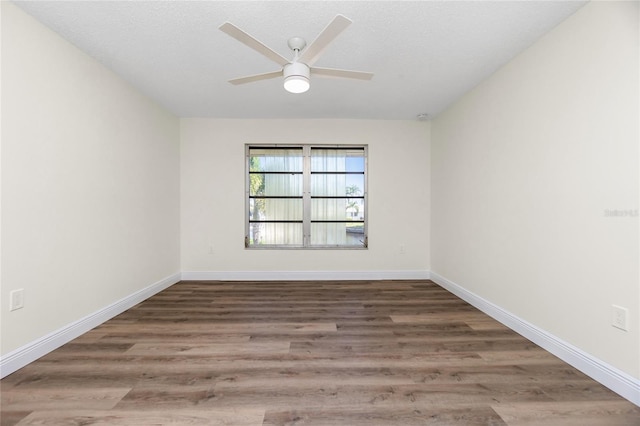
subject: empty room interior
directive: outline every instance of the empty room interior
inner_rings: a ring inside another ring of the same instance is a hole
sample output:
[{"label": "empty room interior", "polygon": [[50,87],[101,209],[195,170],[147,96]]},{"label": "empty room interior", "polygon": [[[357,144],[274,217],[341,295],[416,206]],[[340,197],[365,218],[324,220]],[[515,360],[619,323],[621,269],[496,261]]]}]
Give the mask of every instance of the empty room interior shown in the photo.
[{"label": "empty room interior", "polygon": [[1,1],[0,346],[1,424],[214,424],[253,425],[525,424],[640,425],[640,5],[639,1],[389,2]]}]

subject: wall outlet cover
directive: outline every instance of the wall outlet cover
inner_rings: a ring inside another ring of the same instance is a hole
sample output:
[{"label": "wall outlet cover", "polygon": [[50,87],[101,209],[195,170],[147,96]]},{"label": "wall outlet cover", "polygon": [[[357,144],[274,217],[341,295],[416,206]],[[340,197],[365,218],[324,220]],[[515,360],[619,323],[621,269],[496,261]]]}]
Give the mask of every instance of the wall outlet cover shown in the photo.
[{"label": "wall outlet cover", "polygon": [[611,322],[612,326],[625,331],[628,331],[628,309],[620,306],[612,305],[611,314],[612,312],[612,317]]},{"label": "wall outlet cover", "polygon": [[9,309],[10,307],[10,311],[14,311],[20,309],[24,307],[24,289],[17,289],[10,292],[9,302],[10,304]]}]

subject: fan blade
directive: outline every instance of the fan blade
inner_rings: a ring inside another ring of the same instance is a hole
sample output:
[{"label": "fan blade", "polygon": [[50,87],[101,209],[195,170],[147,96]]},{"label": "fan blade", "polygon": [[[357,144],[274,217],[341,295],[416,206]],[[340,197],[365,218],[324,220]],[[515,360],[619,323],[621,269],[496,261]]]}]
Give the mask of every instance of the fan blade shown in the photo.
[{"label": "fan blade", "polygon": [[236,85],[244,84],[253,82],[281,77],[284,73],[281,71],[272,72],[254,75],[229,80],[229,83]]},{"label": "fan blade", "polygon": [[229,22],[226,22],[218,28],[222,31],[244,44],[271,60],[282,66],[287,65],[290,61],[268,47],[250,35]]},{"label": "fan blade", "polygon": [[303,51],[298,61],[311,66],[318,58],[324,51],[329,44],[353,22],[351,20],[342,15],[337,15],[322,31],[312,43],[305,49]]},{"label": "fan blade", "polygon": [[352,79],[371,80],[374,74],[369,72],[365,72],[346,70],[341,69],[323,68],[317,68],[315,67],[310,69],[312,75],[316,75],[320,77],[348,78]]}]

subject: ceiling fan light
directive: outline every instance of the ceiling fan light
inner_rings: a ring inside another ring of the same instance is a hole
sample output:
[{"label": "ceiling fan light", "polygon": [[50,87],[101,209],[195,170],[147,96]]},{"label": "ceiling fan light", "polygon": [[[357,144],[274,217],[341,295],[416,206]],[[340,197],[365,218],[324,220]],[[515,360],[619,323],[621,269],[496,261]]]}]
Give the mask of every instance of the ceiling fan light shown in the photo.
[{"label": "ceiling fan light", "polygon": [[294,75],[284,78],[284,87],[288,92],[297,94],[306,92],[309,89],[310,85],[309,79],[303,76]]},{"label": "ceiling fan light", "polygon": [[295,62],[285,65],[283,69],[284,81],[284,89],[291,93],[304,93],[310,88],[310,69],[305,63]]}]

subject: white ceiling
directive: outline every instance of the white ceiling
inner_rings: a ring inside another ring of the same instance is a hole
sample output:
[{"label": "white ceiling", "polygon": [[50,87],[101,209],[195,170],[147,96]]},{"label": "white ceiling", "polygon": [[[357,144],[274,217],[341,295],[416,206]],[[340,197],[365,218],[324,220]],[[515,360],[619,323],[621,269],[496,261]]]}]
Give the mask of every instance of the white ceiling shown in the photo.
[{"label": "white ceiling", "polygon": [[[181,117],[258,118],[338,118],[413,119],[420,113],[437,114],[586,3],[577,1],[278,1],[14,1],[18,6],[117,73],[147,95]],[[230,21],[287,58],[291,57],[286,41],[293,36],[302,36],[309,44],[337,13],[353,19],[353,24],[332,43],[315,65],[320,67],[343,68],[376,73],[371,81],[327,79],[314,78],[308,93],[296,95],[284,91],[280,78],[233,87],[227,79],[276,70],[280,67],[217,29],[223,22]]]}]

